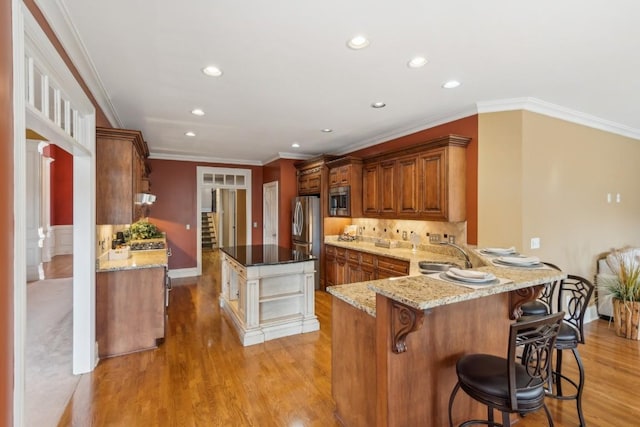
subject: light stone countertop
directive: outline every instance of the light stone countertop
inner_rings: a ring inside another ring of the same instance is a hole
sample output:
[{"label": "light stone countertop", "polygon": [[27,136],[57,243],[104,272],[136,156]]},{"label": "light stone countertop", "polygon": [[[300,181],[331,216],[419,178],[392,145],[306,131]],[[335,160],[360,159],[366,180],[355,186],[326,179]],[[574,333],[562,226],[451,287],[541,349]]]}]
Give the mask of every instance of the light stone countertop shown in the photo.
[{"label": "light stone countertop", "polygon": [[129,270],[142,268],[167,267],[168,265],[167,249],[159,249],[155,250],[150,250],[130,251],[130,255],[129,258],[120,260],[108,260],[108,252],[102,255],[97,259],[96,268],[96,272],[103,272]]},{"label": "light stone countertop", "polygon": [[[473,289],[430,276],[415,273],[408,276],[327,287],[328,293],[375,317],[375,299],[377,293],[416,309],[424,310],[435,307],[528,287],[566,278],[566,274],[560,271],[546,268],[538,269],[512,268],[499,267],[492,264],[490,258],[483,257],[474,250],[468,251],[476,270],[494,273],[497,278],[508,279],[508,283],[494,285]],[[413,252],[409,249],[396,248],[390,249],[375,247],[373,243],[359,242],[335,242],[324,241],[333,245],[389,256],[410,261],[412,264],[424,259],[459,262],[457,258],[453,259],[449,256],[423,251]]]},{"label": "light stone countertop", "polygon": [[[376,247],[374,241],[359,241],[349,242],[337,240],[337,236],[327,236],[324,241],[325,244],[329,244],[333,246],[356,250],[406,261],[409,261],[410,265],[409,275],[419,275],[420,271],[418,263],[424,260],[440,262],[442,261],[453,262],[464,268],[465,262],[463,258],[456,255],[456,251],[449,247],[445,246],[428,245],[426,250],[422,244],[415,252],[410,248],[401,247],[391,248]],[[474,251],[468,250],[468,253],[474,266],[477,265],[485,265],[484,261],[480,262]]]}]

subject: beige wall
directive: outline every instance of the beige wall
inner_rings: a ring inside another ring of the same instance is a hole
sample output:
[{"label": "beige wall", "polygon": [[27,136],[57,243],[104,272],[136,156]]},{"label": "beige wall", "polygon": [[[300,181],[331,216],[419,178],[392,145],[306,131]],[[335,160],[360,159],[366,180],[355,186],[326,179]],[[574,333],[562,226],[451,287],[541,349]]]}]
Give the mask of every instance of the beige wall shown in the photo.
[{"label": "beige wall", "polygon": [[[479,115],[479,208],[478,245],[483,246],[515,245],[519,250],[557,264],[567,272],[593,278],[597,256],[611,248],[629,245],[640,246],[640,145],[639,141],[527,111],[483,114]],[[531,237],[540,237],[541,249],[529,250]],[[613,193],[613,203],[607,203],[607,193]],[[621,194],[621,203],[615,203],[616,192]]]}]

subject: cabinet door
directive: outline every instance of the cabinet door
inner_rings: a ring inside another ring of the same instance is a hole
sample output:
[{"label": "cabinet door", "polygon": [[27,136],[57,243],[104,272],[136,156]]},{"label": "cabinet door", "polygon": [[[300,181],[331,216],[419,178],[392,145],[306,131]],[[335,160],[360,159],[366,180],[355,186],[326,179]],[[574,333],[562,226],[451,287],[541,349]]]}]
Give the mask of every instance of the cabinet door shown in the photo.
[{"label": "cabinet door", "polygon": [[346,262],[345,283],[354,283],[362,281],[361,276],[361,272],[359,264],[351,261]]},{"label": "cabinet door", "polygon": [[339,186],[340,181],[338,168],[334,168],[329,170],[329,184],[332,188],[333,187]]},{"label": "cabinet door", "polygon": [[336,264],[335,247],[328,245],[325,248],[325,276],[326,286],[333,286],[337,284],[336,272]]},{"label": "cabinet door", "polygon": [[447,215],[446,206],[446,191],[447,185],[445,165],[446,165],[446,151],[443,149],[436,149],[424,154],[420,158],[420,167],[422,191],[420,193],[420,212],[436,219],[446,219]]},{"label": "cabinet door", "polygon": [[413,216],[417,215],[419,209],[418,202],[419,191],[418,178],[418,159],[414,156],[402,158],[397,161],[398,179],[398,186],[397,211],[399,215],[406,216]]},{"label": "cabinet door", "polygon": [[346,258],[346,249],[342,248],[337,248],[336,251],[335,269],[336,269],[335,279],[336,285],[341,285],[347,283],[346,268],[347,270],[346,263],[347,265]]},{"label": "cabinet door", "polygon": [[372,164],[364,167],[363,172],[363,214],[378,214],[379,210],[378,193],[379,165],[377,164]]},{"label": "cabinet door", "polygon": [[396,214],[396,198],[395,181],[396,161],[389,161],[380,163],[380,180],[378,184],[380,189],[380,200],[379,211],[384,214]]},{"label": "cabinet door", "polygon": [[340,186],[346,186],[351,184],[351,172],[352,166],[350,165],[345,165],[338,168],[338,182]]}]

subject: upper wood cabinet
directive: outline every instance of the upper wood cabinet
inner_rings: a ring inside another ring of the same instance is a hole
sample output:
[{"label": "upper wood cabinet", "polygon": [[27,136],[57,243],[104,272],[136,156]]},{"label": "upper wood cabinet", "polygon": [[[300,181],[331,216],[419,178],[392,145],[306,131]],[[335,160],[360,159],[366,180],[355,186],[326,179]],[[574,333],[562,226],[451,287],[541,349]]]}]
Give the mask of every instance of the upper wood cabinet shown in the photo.
[{"label": "upper wood cabinet", "polygon": [[362,173],[362,159],[350,156],[349,156],[326,162],[329,169],[329,188],[344,187],[349,187],[349,209],[351,217],[358,217],[362,215],[362,188],[363,182]]},{"label": "upper wood cabinet", "polygon": [[382,217],[407,218],[457,222],[466,220],[466,148],[471,138],[449,135],[406,148],[364,159],[363,174],[363,212],[365,216]]},{"label": "upper wood cabinet", "polygon": [[[148,184],[147,170],[145,164],[145,160],[149,153],[147,146],[140,131],[97,127],[96,132],[96,224],[130,224],[136,221],[144,214],[143,207],[136,203],[136,195],[145,191]],[[143,183],[146,178],[147,183]]]},{"label": "upper wood cabinet", "polygon": [[324,155],[296,163],[298,187],[298,195],[319,195],[326,198],[328,169],[327,162],[336,158],[336,156]]}]

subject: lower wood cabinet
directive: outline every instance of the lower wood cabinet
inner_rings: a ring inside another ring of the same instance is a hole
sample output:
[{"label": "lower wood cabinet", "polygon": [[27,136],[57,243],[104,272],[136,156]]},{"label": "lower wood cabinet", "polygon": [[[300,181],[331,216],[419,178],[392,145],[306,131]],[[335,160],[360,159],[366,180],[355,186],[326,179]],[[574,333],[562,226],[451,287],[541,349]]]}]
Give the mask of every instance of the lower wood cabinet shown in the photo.
[{"label": "lower wood cabinet", "polygon": [[165,339],[165,279],[166,269],[162,267],[153,267],[96,273],[96,337],[98,344],[98,353],[100,358],[109,357],[154,348]]},{"label": "lower wood cabinet", "polygon": [[373,254],[352,249],[348,249],[325,244],[326,268],[326,276],[325,278],[327,286],[331,286],[408,275],[410,266],[409,261]]}]

